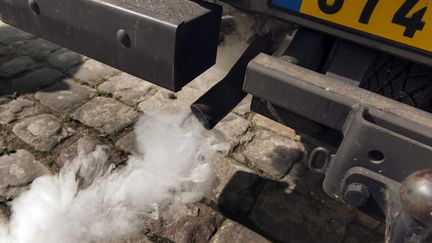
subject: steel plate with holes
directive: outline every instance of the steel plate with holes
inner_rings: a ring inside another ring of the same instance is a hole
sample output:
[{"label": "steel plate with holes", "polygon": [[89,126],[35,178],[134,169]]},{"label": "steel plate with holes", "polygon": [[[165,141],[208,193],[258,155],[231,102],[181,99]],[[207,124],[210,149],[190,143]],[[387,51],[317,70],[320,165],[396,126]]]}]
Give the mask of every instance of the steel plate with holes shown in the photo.
[{"label": "steel plate with holes", "polygon": [[185,0],[44,0],[0,0],[0,17],[4,22],[83,54],[102,62],[171,90],[178,91],[185,85],[214,64],[216,57],[221,11],[220,7],[210,4]]},{"label": "steel plate with holes", "polygon": [[395,44],[399,44],[411,47],[421,51],[431,53],[432,51],[432,1],[428,0],[271,0],[272,5],[288,11],[292,11],[301,15],[313,18],[327,23],[356,31],[373,38],[383,38]]}]

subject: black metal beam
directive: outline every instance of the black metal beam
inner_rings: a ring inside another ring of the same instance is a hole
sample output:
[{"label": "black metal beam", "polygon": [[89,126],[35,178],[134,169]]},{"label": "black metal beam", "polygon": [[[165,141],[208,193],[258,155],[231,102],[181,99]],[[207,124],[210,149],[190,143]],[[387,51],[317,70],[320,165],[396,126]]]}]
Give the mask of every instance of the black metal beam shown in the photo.
[{"label": "black metal beam", "polygon": [[0,1],[0,17],[4,22],[46,39],[124,71],[174,91],[178,90],[210,67],[215,63],[221,14],[221,9],[216,5],[186,0],[161,0],[155,1],[143,0],[14,0],[12,1]]}]

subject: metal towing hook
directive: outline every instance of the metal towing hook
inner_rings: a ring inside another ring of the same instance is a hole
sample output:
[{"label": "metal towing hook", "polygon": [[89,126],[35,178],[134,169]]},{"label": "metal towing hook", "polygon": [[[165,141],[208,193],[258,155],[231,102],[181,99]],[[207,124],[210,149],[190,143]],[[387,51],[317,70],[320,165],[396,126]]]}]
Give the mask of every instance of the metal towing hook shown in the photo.
[{"label": "metal towing hook", "polygon": [[[413,173],[407,177],[400,183],[384,177],[378,173],[369,170],[364,168],[352,168],[347,174],[344,180],[341,192],[340,200],[362,211],[371,213],[375,209],[379,208],[382,213],[381,217],[387,224],[386,231],[385,242],[394,243],[409,243],[432,242],[432,169],[426,169]],[[335,156],[329,149],[322,147],[317,147],[311,153],[308,162],[309,169],[316,173],[327,175],[328,170]]]},{"label": "metal towing hook", "polygon": [[400,187],[400,199],[402,207],[399,213],[390,224],[387,228],[387,241],[396,243],[403,242],[432,242],[432,169],[422,170],[407,177],[402,183]]}]

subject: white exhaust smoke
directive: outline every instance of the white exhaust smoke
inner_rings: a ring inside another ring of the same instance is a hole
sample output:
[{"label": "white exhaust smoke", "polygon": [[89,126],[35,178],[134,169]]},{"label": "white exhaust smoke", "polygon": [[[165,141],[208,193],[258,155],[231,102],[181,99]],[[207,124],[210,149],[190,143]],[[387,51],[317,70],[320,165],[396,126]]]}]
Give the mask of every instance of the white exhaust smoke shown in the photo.
[{"label": "white exhaust smoke", "polygon": [[174,216],[184,204],[201,200],[210,191],[214,176],[210,164],[217,152],[228,148],[225,144],[217,142],[213,136],[202,129],[200,124],[185,112],[172,114],[144,115],[137,123],[135,129],[138,150],[142,155],[132,155],[124,167],[104,169],[108,158],[103,146],[99,146],[93,153],[85,154],[78,144],[78,157],[63,167],[58,175],[43,176],[33,182],[30,189],[22,194],[12,202],[12,213],[10,222],[0,222],[0,243],[48,243],[103,242],[116,240],[139,233],[145,223],[150,219],[158,218],[161,214]]}]

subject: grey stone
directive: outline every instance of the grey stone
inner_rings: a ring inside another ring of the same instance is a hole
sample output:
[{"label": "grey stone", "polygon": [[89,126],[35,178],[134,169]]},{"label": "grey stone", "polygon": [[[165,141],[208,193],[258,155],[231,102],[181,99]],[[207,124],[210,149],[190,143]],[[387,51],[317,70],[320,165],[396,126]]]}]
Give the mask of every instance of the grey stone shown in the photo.
[{"label": "grey stone", "polygon": [[214,130],[220,132],[223,136],[230,144],[232,149],[237,146],[240,142],[241,136],[247,131],[251,124],[250,125],[249,121],[239,116],[232,113],[230,113],[216,126]]},{"label": "grey stone", "polygon": [[4,147],[5,145],[5,138],[4,137],[0,135],[0,148]]},{"label": "grey stone", "polygon": [[78,155],[78,143],[79,145],[82,153],[85,154],[89,154],[95,151],[97,146],[104,146],[104,144],[98,139],[94,137],[90,136],[84,136],[77,141],[71,145],[65,147],[60,151],[59,156],[56,162],[61,167],[65,166],[64,165],[69,163],[76,159]]},{"label": "grey stone", "polygon": [[60,150],[60,154],[56,162],[60,167],[66,166],[79,156],[86,156],[94,152],[99,149],[101,149],[105,152],[108,157],[105,161],[101,160],[89,160],[87,166],[85,170],[80,171],[80,187],[85,188],[92,184],[92,182],[102,174],[108,171],[111,167],[111,165],[117,165],[121,163],[121,161],[117,155],[105,144],[95,137],[89,136],[84,136],[72,144],[67,146]]},{"label": "grey stone", "polygon": [[249,214],[261,190],[261,185],[264,181],[264,179],[248,169],[237,165],[232,159],[224,158],[214,163],[213,167],[215,172],[219,179],[218,185],[215,188],[214,193],[219,207],[224,209],[224,210],[236,215],[244,215]]},{"label": "grey stone", "polygon": [[355,214],[341,203],[338,208],[331,208],[323,207],[317,202],[296,193],[287,193],[285,189],[287,185],[285,183],[271,182],[267,182],[257,200],[249,217],[256,227],[277,240],[287,242],[341,242],[343,241],[347,224],[353,221]]},{"label": "grey stone", "polygon": [[159,235],[178,243],[190,243],[188,242],[204,243],[208,242],[214,233],[223,221],[223,216],[209,207],[203,204],[199,204],[197,210],[197,215],[189,215],[182,218],[178,220],[167,228],[162,230],[163,231],[155,233]]},{"label": "grey stone", "polygon": [[385,236],[370,231],[370,230],[364,228],[354,224],[350,224],[347,228],[346,236],[344,242],[345,243],[361,243],[365,242],[372,243],[380,243],[385,242],[384,237]]},{"label": "grey stone", "polygon": [[30,34],[13,27],[5,25],[1,26],[0,27],[0,43],[7,45],[11,44],[17,41],[28,39],[32,38],[33,36]]},{"label": "grey stone", "polygon": [[247,97],[240,102],[234,110],[235,113],[241,115],[241,116],[245,116],[251,112],[250,108],[252,100],[252,95],[247,95]]},{"label": "grey stone", "polygon": [[13,52],[10,47],[4,46],[0,46],[0,63],[5,61],[9,59],[13,56]]},{"label": "grey stone", "polygon": [[[213,192],[215,200],[218,200],[222,192],[227,186],[232,181],[236,180],[235,176],[239,173],[248,173],[253,174],[253,171],[239,164],[235,160],[225,157],[221,157],[212,163],[212,167],[218,179],[214,188]],[[246,183],[242,185],[248,186]],[[243,203],[239,201],[239,204]],[[229,189],[231,188],[226,188]]]},{"label": "grey stone", "polygon": [[60,48],[60,46],[46,40],[38,38],[39,39],[25,41],[21,47],[20,47],[25,53],[35,57],[45,57],[49,55],[54,51]]},{"label": "grey stone", "polygon": [[151,243],[154,241],[150,241],[145,234],[140,234],[140,235],[132,237],[123,237],[122,239],[114,240],[105,240],[102,242],[94,242],[97,243]]},{"label": "grey stone", "polygon": [[253,122],[255,126],[261,127],[272,131],[277,134],[293,139],[297,136],[294,130],[277,122],[258,114],[254,114],[252,121]]},{"label": "grey stone", "polygon": [[136,136],[135,132],[131,132],[129,133],[118,140],[115,145],[120,149],[130,154],[139,154],[137,147],[136,140]]},{"label": "grey stone", "polygon": [[120,71],[116,69],[104,64],[91,59],[81,65],[71,69],[70,74],[74,76],[76,78],[89,83],[93,83],[93,82],[108,78],[117,72],[119,72]]},{"label": "grey stone", "polygon": [[79,121],[85,125],[96,129],[101,132],[106,132],[104,133],[110,134],[118,132],[136,121],[138,117],[138,113],[131,108],[123,104],[116,100],[103,97],[96,97],[79,108],[74,114],[74,119]]},{"label": "grey stone", "polygon": [[70,136],[73,131],[64,127],[59,119],[52,115],[48,114],[42,114],[35,117],[28,118],[25,120],[15,125],[13,129],[14,134],[23,141],[31,146],[37,150],[45,152],[51,151],[56,145],[64,139]]},{"label": "grey stone", "polygon": [[73,108],[77,105],[90,98],[93,96],[94,92],[87,87],[77,84],[74,80],[68,79],[61,82],[56,83],[52,86],[42,91],[36,92],[35,97],[44,105],[55,111],[62,112],[66,111]]},{"label": "grey stone", "polygon": [[278,178],[282,178],[287,173],[294,163],[300,160],[303,155],[303,149],[300,144],[290,139],[281,136],[266,130],[258,130],[253,139],[246,147],[243,153],[246,163],[246,161],[267,173]]},{"label": "grey stone", "polygon": [[209,243],[224,243],[228,242],[233,243],[243,243],[247,242],[254,243],[268,243],[272,242],[267,239],[242,225],[231,220],[226,220],[224,223],[213,237]]},{"label": "grey stone", "polygon": [[60,72],[56,70],[47,68],[43,68],[31,72],[20,78],[13,80],[8,86],[15,91],[22,93],[32,92],[37,91],[54,83],[58,80],[65,76]]},{"label": "grey stone", "polygon": [[54,67],[64,70],[68,70],[73,67],[78,65],[78,64],[82,63],[84,58],[81,55],[71,51],[64,48],[56,51],[50,55],[48,60],[50,64]]},{"label": "grey stone", "polygon": [[99,86],[99,90],[111,93],[117,98],[123,102],[127,104],[132,106],[144,100],[149,92],[153,90],[157,90],[155,86],[148,82],[132,76],[124,73],[121,74],[121,75],[110,78],[107,82],[104,83]]},{"label": "grey stone", "polygon": [[15,121],[20,120],[27,117],[36,115],[41,113],[42,111],[43,110],[36,106],[34,102],[26,99],[20,98],[17,99],[3,105],[0,105],[0,124],[5,125]]},{"label": "grey stone", "polygon": [[144,112],[151,111],[157,111],[161,110],[168,111],[190,110],[190,106],[195,100],[199,98],[202,94],[199,90],[191,88],[185,87],[179,92],[175,94],[169,91],[162,89],[158,90],[155,94],[148,98],[144,101],[140,103],[138,107]]},{"label": "grey stone", "polygon": [[38,66],[33,60],[28,57],[24,56],[25,57],[19,57],[3,63],[0,66],[0,77],[5,78],[7,78],[20,73],[33,69]]},{"label": "grey stone", "polygon": [[36,178],[43,175],[47,174],[48,170],[39,162],[35,160],[34,156],[29,152],[25,150],[18,150],[16,153],[0,157],[0,195],[8,197],[13,196],[11,191],[15,191],[16,188],[25,186],[32,182]]}]

